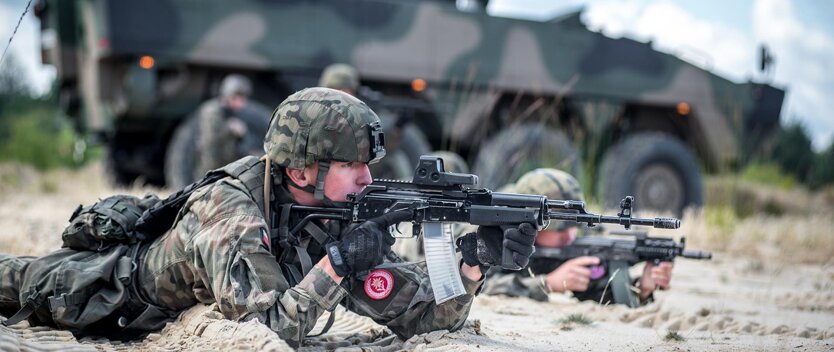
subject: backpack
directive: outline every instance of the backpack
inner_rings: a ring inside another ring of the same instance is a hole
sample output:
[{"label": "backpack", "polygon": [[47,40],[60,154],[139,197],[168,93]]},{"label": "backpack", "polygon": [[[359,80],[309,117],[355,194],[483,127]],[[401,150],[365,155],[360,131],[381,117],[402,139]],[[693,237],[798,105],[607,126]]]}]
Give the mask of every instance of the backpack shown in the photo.
[{"label": "backpack", "polygon": [[115,244],[133,244],[153,240],[171,228],[180,210],[190,196],[195,190],[229,176],[242,181],[250,192],[259,207],[263,210],[263,194],[259,191],[263,186],[263,169],[257,168],[258,158],[249,156],[238,160],[222,168],[211,171],[203,178],[161,201],[155,194],[148,194],[143,198],[127,195],[116,195],[105,198],[89,206],[79,205],[70,218],[70,223],[62,233],[63,248],[78,250],[101,251]]},{"label": "backpack", "polygon": [[62,233],[62,248],[68,248],[80,251],[86,250],[93,251],[102,251],[114,244],[133,244],[147,239],[145,235],[134,231],[136,222],[147,209],[161,201],[155,194],[148,194],[143,198],[127,195],[116,195],[105,198],[87,207],[81,205],[74,211],[69,220],[69,224]]},{"label": "backpack", "polygon": [[89,206],[79,206],[70,217],[70,223],[62,234],[62,249],[29,262],[20,288],[21,309],[1,324],[9,326],[26,319],[33,325],[55,326],[82,335],[92,334],[105,336],[113,333],[122,335],[129,331],[158,330],[179,313],[138,300],[132,281],[141,242],[152,241],[172,227],[182,207],[193,192],[199,188],[230,176],[243,182],[253,199],[263,211],[264,164],[256,157],[249,156],[238,160],[220,169],[210,171],[204,178],[161,200],[151,193],[142,198],[128,195],[117,195],[105,198]]}]

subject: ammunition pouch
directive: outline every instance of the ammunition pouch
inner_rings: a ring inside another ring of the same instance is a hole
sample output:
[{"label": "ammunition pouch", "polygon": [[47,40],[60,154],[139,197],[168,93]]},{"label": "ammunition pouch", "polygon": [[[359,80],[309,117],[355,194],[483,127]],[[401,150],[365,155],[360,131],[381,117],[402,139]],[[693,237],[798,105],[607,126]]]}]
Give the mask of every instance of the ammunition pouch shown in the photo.
[{"label": "ammunition pouch", "polygon": [[131,244],[146,240],[142,234],[134,231],[135,224],[145,210],[160,202],[159,198],[153,194],[148,194],[143,198],[127,195],[117,195],[105,198],[87,207],[79,205],[69,219],[70,223],[64,230],[62,234],[62,247],[77,250],[101,251],[115,244]]}]

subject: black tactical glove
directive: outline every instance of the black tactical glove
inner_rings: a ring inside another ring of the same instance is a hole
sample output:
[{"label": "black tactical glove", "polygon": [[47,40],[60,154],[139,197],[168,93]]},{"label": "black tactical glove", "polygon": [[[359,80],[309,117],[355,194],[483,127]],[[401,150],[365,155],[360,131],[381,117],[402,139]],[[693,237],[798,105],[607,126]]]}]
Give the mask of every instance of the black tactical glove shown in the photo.
[{"label": "black tactical glove", "polygon": [[411,211],[395,211],[367,221],[342,236],[340,240],[331,242],[326,245],[327,254],[337,275],[344,277],[357,272],[368,270],[382,263],[384,258],[388,253],[395,240],[388,231],[389,226],[406,220],[411,217]]},{"label": "black tactical glove", "polygon": [[489,266],[502,265],[503,250],[510,251],[513,263],[520,268],[526,267],[529,262],[529,257],[534,251],[534,244],[537,231],[535,227],[528,223],[523,223],[516,227],[506,227],[502,234],[501,228],[492,226],[480,226],[476,233],[470,233],[461,237],[456,241],[462,255],[463,262],[470,266],[480,265],[481,272],[485,273]]}]

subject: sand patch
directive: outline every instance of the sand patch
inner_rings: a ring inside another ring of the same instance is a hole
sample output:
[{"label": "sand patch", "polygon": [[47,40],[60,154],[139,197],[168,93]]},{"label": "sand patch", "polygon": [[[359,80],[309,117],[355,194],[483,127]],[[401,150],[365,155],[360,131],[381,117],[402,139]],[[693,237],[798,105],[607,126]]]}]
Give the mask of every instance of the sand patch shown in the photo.
[{"label": "sand patch", "polygon": [[[682,233],[688,235],[690,248],[717,250],[712,261],[677,260],[671,290],[657,293],[655,303],[638,309],[576,301],[566,295],[551,295],[549,303],[521,298],[478,296],[462,330],[430,332],[402,341],[385,328],[364,317],[340,309],[333,327],[325,335],[307,340],[306,351],[333,349],[377,351],[413,350],[420,351],[643,351],[834,350],[834,263],[830,261],[834,238],[830,233],[834,216],[817,209],[807,216],[791,212],[781,217],[748,217],[724,233],[709,225],[706,215],[687,217]],[[60,234],[75,207],[117,193],[128,193],[140,196],[151,190],[163,196],[169,191],[147,188],[112,189],[102,180],[100,166],[94,165],[78,171],[63,171],[41,174],[22,167],[0,167],[0,252],[22,255],[42,255],[60,247]],[[126,342],[87,338],[78,340],[68,332],[22,323],[9,328],[0,327],[0,351],[158,351],[290,350],[288,346],[264,325],[254,321],[242,323],[225,320],[213,307],[200,305],[189,310],[162,330],[135,341]],[[588,324],[566,323],[564,319],[572,315],[581,315],[589,320]],[[667,339],[669,331],[676,331],[683,340]],[[317,323],[314,333],[324,325],[325,317]]]}]

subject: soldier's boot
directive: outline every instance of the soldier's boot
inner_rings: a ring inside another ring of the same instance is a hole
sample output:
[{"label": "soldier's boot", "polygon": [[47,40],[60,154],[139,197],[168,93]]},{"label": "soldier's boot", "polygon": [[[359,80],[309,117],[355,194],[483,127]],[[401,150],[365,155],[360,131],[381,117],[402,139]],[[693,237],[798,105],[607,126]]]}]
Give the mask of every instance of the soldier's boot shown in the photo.
[{"label": "soldier's boot", "polygon": [[25,271],[28,265],[36,257],[21,257],[0,253],[0,315],[8,318],[15,314],[19,310],[21,306],[19,299],[20,291],[20,285],[23,279]]}]

